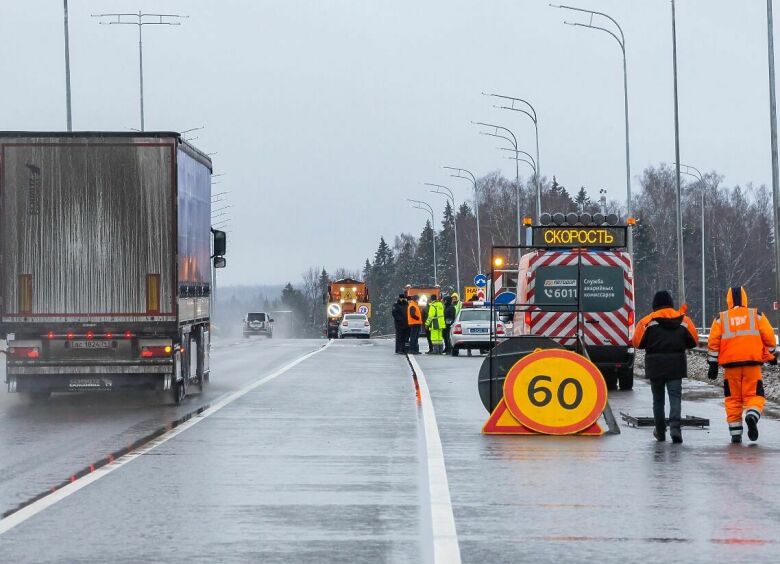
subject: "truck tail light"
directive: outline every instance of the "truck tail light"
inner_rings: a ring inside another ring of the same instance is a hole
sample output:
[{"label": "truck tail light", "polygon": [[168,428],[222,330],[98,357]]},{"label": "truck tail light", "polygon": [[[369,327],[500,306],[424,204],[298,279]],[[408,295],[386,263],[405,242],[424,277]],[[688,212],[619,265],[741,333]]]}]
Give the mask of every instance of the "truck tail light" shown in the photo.
[{"label": "truck tail light", "polygon": [[530,311],[526,311],[525,314],[525,323],[526,327],[530,327],[531,323],[532,316]]},{"label": "truck tail light", "polygon": [[634,311],[630,311],[628,315],[628,322],[629,326],[633,327],[635,319],[635,313]]},{"label": "truck tail light", "polygon": [[36,359],[40,357],[40,351],[39,347],[27,346],[23,346],[19,347],[9,347],[8,351],[9,357],[16,359]]},{"label": "truck tail light", "polygon": [[160,274],[147,274],[146,281],[146,299],[147,313],[152,313],[156,314],[160,312]]},{"label": "truck tail light", "polygon": [[452,331],[454,335],[455,334],[462,334],[462,328],[461,324],[455,324]]},{"label": "truck tail light", "polygon": [[173,350],[171,345],[161,345],[159,346],[145,346],[141,347],[141,358],[152,358],[169,357]]},{"label": "truck tail light", "polygon": [[18,299],[18,312],[22,314],[27,314],[32,313],[33,293],[33,280],[31,274],[23,274],[18,277],[19,290]]}]

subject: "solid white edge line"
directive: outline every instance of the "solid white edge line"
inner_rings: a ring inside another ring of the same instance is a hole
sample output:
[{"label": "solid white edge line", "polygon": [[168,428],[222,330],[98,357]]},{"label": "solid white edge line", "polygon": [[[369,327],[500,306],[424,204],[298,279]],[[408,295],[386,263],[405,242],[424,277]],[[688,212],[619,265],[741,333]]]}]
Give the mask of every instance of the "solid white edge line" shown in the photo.
[{"label": "solid white edge line", "polygon": [[228,395],[199,414],[141,447],[118,458],[114,461],[36,501],[0,521],[0,536],[32,517],[141,456],[151,451],[212,415],[258,387],[276,378],[318,353],[330,347],[331,341],[323,346],[298,358],[272,373]]},{"label": "solid white edge line", "polygon": [[416,359],[412,355],[408,357],[416,376],[420,390],[427,455],[427,468],[433,538],[433,558],[435,563],[448,564],[460,564],[461,558],[449,488],[443,451],[434,408],[424,373]]}]

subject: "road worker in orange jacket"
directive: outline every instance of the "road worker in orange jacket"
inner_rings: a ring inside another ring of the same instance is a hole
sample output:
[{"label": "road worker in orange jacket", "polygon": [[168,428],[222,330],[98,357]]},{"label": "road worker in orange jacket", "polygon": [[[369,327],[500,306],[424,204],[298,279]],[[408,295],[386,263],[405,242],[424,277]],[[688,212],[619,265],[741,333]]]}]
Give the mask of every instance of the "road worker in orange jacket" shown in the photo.
[{"label": "road worker in orange jacket", "polygon": [[757,424],[762,414],[765,403],[761,366],[765,362],[776,364],[776,342],[773,329],[768,319],[754,308],[748,308],[747,295],[743,287],[734,287],[729,289],[727,296],[728,309],[720,314],[713,322],[710,332],[708,344],[709,379],[717,379],[718,365],[725,368],[724,381],[725,407],[733,444],[742,442],[743,425],[742,420],[744,411],[750,441],[755,441],[758,437]]},{"label": "road worker in orange jacket", "polygon": [[410,297],[408,301],[407,314],[407,323],[409,327],[409,335],[408,352],[411,354],[419,354],[419,345],[418,341],[423,321],[423,317],[421,309],[418,304],[419,296],[415,295]]}]

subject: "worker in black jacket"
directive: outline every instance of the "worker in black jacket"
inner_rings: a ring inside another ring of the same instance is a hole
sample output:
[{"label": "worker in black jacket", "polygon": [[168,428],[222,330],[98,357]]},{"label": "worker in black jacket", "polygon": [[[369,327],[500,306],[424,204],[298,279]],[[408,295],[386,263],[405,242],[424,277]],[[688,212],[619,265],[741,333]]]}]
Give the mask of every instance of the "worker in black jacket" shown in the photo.
[{"label": "worker in black jacket", "polygon": [[681,412],[682,378],[687,377],[687,365],[686,350],[696,347],[698,336],[694,324],[685,314],[687,308],[684,304],[679,310],[675,310],[671,294],[664,290],[656,293],[652,301],[653,312],[642,319],[637,325],[633,339],[634,348],[646,349],[645,364],[645,373],[651,383],[653,398],[653,410],[655,425],[654,436],[659,441],[664,441],[666,429],[665,418],[665,391],[668,392],[670,407],[670,435],[674,443],[682,443],[682,436],[680,428]]},{"label": "worker in black jacket", "polygon": [[404,294],[399,294],[398,298],[392,308],[392,316],[394,321],[395,337],[395,354],[404,354],[406,351],[406,345],[408,340],[407,301]]}]

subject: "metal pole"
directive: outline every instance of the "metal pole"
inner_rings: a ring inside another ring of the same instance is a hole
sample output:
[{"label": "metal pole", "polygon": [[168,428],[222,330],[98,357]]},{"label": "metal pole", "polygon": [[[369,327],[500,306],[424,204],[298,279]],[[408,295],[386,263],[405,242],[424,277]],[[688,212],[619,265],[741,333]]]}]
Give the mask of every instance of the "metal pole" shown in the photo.
[{"label": "metal pole", "polygon": [[[477,263],[479,273],[482,273],[481,262],[481,245],[480,232],[479,211],[478,190],[476,178],[473,173],[465,169],[456,167],[444,166],[441,168],[457,172],[457,174],[450,175],[455,178],[461,178],[471,180],[474,188],[475,198],[475,212],[477,228],[477,234],[478,256]],[[459,175],[462,172],[468,174],[470,178]]]},{"label": "metal pole", "polygon": [[[520,203],[521,195],[519,179],[519,162],[517,158],[515,159],[516,169],[516,216],[517,234],[518,256],[518,264],[519,264],[522,250],[518,247],[521,245],[521,226],[522,222],[520,209],[521,207]],[[518,157],[517,148],[514,156]]]},{"label": "metal pole", "polygon": [[677,251],[678,289],[677,293],[678,305],[682,306],[685,302],[684,260],[683,247],[682,215],[681,208],[681,183],[680,160],[679,126],[677,63],[676,21],[675,0],[671,0],[672,12],[673,57],[674,91],[674,108],[676,171],[676,209],[677,231]]},{"label": "metal pole", "polygon": [[[631,217],[632,212],[631,197],[631,180],[630,157],[629,113],[628,85],[627,76],[627,67],[625,43],[621,44],[623,56],[624,92],[625,135],[626,139],[625,145],[626,157],[626,185],[627,217]],[[633,229],[628,229],[628,249],[629,253],[633,258]]]},{"label": "metal pole", "polygon": [[[458,294],[460,295],[460,275],[459,266],[458,247],[457,224],[456,204],[453,192],[447,186],[431,183],[423,183],[428,186],[436,187],[437,189],[430,192],[445,196],[452,203],[455,253],[456,279],[456,286]],[[443,188],[446,192],[446,193],[438,191]]]},{"label": "metal pole", "polygon": [[145,130],[144,109],[143,82],[143,61],[142,38],[142,30],[143,26],[141,23],[141,14],[140,10],[138,14],[139,18],[138,32],[139,30],[139,54],[140,96],[140,128],[142,132]]},{"label": "metal pole", "polygon": [[66,85],[66,105],[67,127],[67,131],[72,131],[71,91],[70,76],[69,43],[68,5],[68,0],[64,0],[64,28],[65,50],[65,63]]},{"label": "metal pole", "polygon": [[769,75],[770,103],[771,138],[772,164],[772,185],[773,189],[775,265],[776,301],[780,301],[780,175],[778,161],[776,98],[773,27],[773,5],[772,0],[767,0],[768,49]]},{"label": "metal pole", "polygon": [[702,178],[701,187],[701,267],[702,289],[702,331],[706,331],[706,289],[705,266],[705,190],[706,186]]},{"label": "metal pole", "polygon": [[538,118],[534,118],[536,149],[536,182],[537,186],[536,203],[536,219],[538,224],[541,213],[541,183],[539,141]]},{"label": "metal pole", "polygon": [[436,248],[436,231],[434,227],[435,221],[433,213],[431,211],[431,217],[432,219],[431,224],[432,230],[433,252],[434,279],[434,286],[438,285],[437,271]]}]

